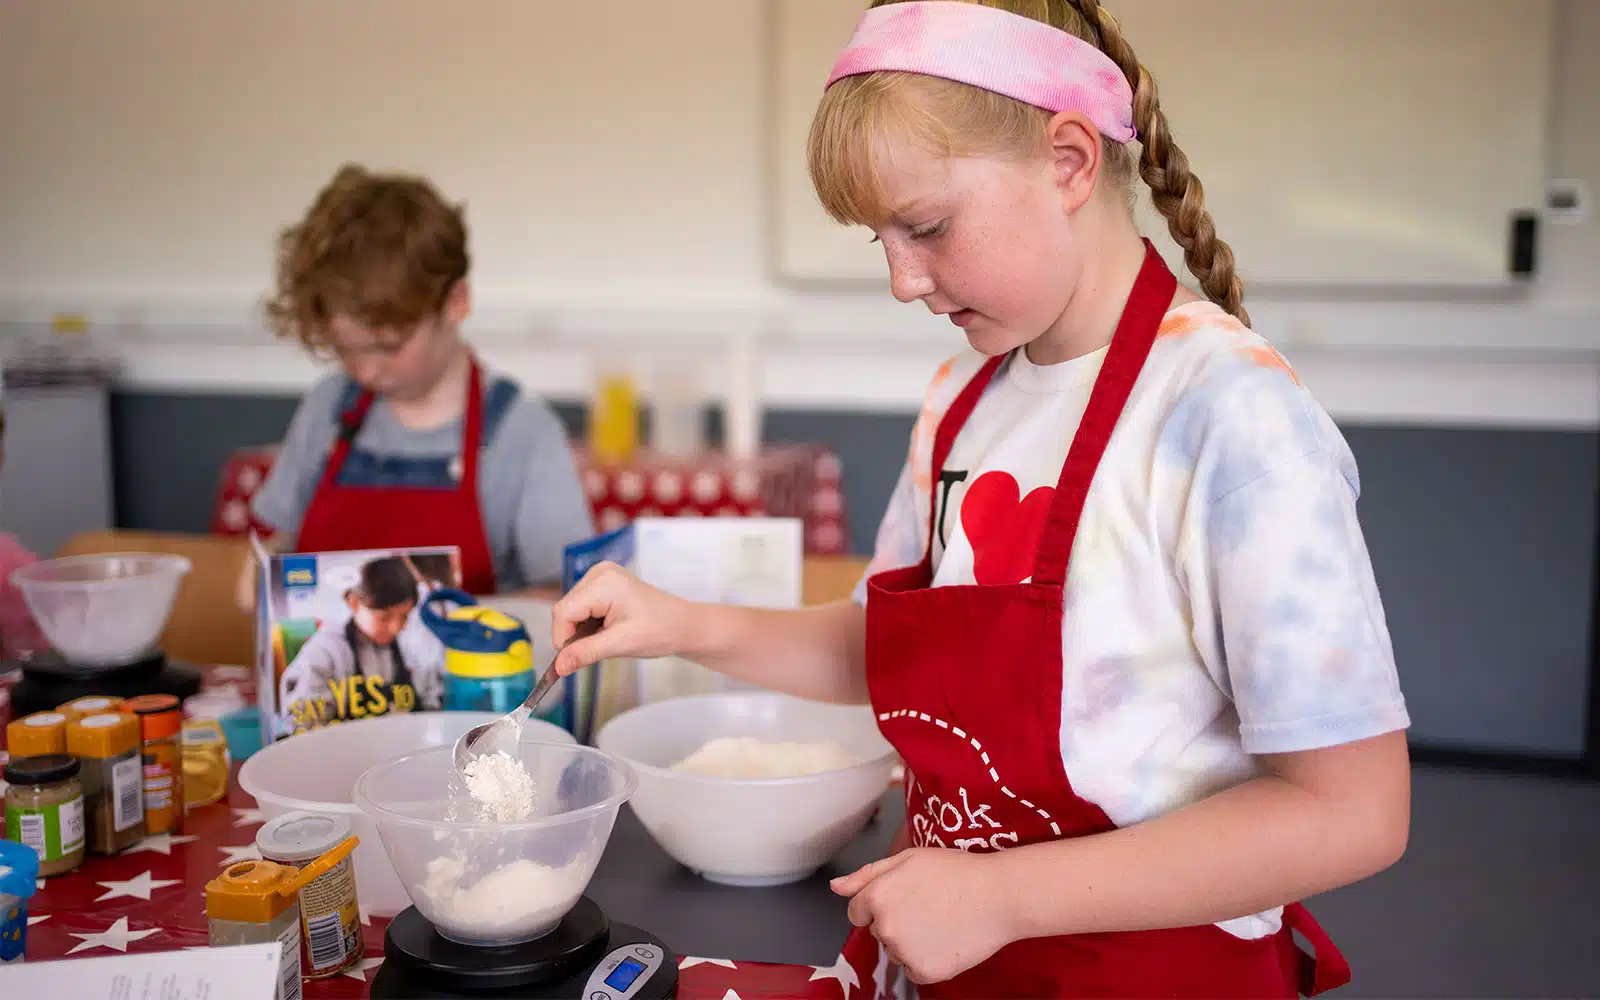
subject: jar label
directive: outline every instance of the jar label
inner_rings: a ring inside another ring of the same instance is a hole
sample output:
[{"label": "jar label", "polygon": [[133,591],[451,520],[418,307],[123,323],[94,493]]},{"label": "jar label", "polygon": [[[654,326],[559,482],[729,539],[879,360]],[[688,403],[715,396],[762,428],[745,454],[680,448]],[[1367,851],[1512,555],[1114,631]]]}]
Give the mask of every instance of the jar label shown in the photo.
[{"label": "jar label", "polygon": [[66,802],[39,807],[11,808],[6,811],[6,838],[33,848],[43,862],[55,861],[83,849],[85,837],[83,801],[80,796]]},{"label": "jar label", "polygon": [[144,818],[142,760],[140,756],[130,756],[116,762],[112,768],[113,825],[115,832],[120,833],[139,824]]},{"label": "jar label", "polygon": [[302,1000],[302,987],[301,922],[297,918],[281,932],[278,939],[281,945],[280,956],[279,982],[275,1000]]}]

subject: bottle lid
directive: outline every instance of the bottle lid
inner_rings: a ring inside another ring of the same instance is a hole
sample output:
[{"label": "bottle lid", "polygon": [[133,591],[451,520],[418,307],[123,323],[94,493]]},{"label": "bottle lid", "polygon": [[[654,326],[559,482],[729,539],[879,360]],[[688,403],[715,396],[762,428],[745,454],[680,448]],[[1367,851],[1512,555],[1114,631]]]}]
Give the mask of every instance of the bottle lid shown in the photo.
[{"label": "bottle lid", "polygon": [[260,828],[255,839],[256,846],[264,858],[286,864],[303,865],[324,855],[351,836],[353,826],[347,818],[300,811],[295,811],[275,817]]},{"label": "bottle lid", "polygon": [[0,895],[7,895],[26,900],[35,894],[38,874],[39,858],[34,848],[14,841],[0,839]]},{"label": "bottle lid", "polygon": [[123,712],[130,712],[138,717],[143,739],[164,739],[178,734],[182,727],[182,714],[179,701],[175,696],[162,694],[147,694],[128,699],[122,705]]},{"label": "bottle lid", "polygon": [[297,868],[268,861],[243,861],[231,865],[205,886],[206,911],[208,918],[251,923],[267,923],[296,903],[299,884]]},{"label": "bottle lid", "polygon": [[80,771],[80,762],[74,757],[63,753],[36,756],[11,758],[0,771],[0,776],[10,785],[20,786],[52,784],[76,777]]},{"label": "bottle lid", "polygon": [[91,696],[73,700],[58,706],[56,711],[67,716],[69,720],[80,718],[90,715],[120,711],[123,699],[106,696]]},{"label": "bottle lid", "polygon": [[65,727],[69,718],[60,712],[40,712],[12,721],[6,728],[7,748],[11,754],[21,757],[66,753]]},{"label": "bottle lid", "polygon": [[66,728],[68,752],[78,757],[97,758],[113,757],[138,748],[141,742],[139,721],[134,715],[121,713],[107,713],[88,716],[68,723]]}]

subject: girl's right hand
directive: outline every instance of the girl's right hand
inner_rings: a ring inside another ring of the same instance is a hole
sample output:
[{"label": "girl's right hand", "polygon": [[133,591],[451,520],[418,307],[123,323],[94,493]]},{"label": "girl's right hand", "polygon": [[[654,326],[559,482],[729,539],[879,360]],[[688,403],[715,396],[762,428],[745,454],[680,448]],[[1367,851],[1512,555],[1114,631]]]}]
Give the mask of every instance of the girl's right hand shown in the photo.
[{"label": "girl's right hand", "polygon": [[[613,563],[600,563],[593,567],[566,595],[554,604],[552,614],[552,638],[560,652],[555,663],[558,674],[564,677],[592,664],[611,658],[656,658],[684,653],[687,637],[694,634],[695,605],[650,586]],[[573,635],[578,624],[589,618],[602,618],[605,627],[595,635],[563,646]]]}]

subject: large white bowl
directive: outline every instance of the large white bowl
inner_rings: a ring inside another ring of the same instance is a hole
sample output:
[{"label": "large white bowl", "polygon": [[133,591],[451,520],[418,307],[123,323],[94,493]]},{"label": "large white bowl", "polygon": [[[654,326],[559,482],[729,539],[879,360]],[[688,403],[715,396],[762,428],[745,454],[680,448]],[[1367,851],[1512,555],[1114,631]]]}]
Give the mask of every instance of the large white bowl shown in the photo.
[{"label": "large white bowl", "polygon": [[153,652],[169,619],[180,584],[192,568],[189,560],[180,556],[142,553],[120,553],[45,560],[16,569],[9,580],[20,589],[30,612],[53,647],[70,663],[87,666],[133,662]]},{"label": "large white bowl", "polygon": [[533,811],[528,818],[507,823],[458,819],[446,793],[454,773],[453,747],[434,747],[367,770],[357,782],[354,795],[361,810],[375,823],[388,856],[419,912],[441,935],[468,946],[505,947],[533,940],[551,932],[582,896],[605,850],[619,809],[635,788],[636,778],[626,765],[595,749],[576,745],[523,741],[518,749],[521,763],[533,781]]},{"label": "large white bowl", "polygon": [[[682,697],[647,704],[618,715],[599,732],[596,746],[629,764],[639,776],[639,786],[629,804],[642,823],[667,854],[712,882],[740,886],[778,885],[805,879],[831,860],[867,824],[890,781],[898,757],[879,733],[870,708],[822,704],[767,692],[728,692]],[[720,737],[753,737],[773,742],[837,742],[863,762],[851,768],[797,777],[761,779],[732,779],[677,772],[669,769],[708,741]]]},{"label": "large white bowl", "polygon": [[[401,713],[343,723],[289,737],[264,747],[244,762],[239,773],[239,786],[255,799],[266,820],[294,810],[347,818],[359,840],[354,857],[358,896],[370,915],[390,918],[409,906],[409,897],[380,842],[378,829],[354,801],[354,787],[359,777],[371,768],[432,747],[450,746],[471,728],[499,717],[493,713],[448,711]],[[574,744],[573,736],[559,727],[535,718],[524,725],[523,742]]]}]

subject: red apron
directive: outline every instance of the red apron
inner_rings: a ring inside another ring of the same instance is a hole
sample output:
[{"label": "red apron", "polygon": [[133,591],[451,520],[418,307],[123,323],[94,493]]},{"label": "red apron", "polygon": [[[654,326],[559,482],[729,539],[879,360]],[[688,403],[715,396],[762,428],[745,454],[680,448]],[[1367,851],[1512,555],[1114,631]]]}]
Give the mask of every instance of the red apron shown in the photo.
[{"label": "red apron", "polygon": [[365,390],[340,416],[339,435],[328,458],[319,485],[305,513],[295,547],[302,552],[374,550],[455,546],[459,548],[463,578],[461,589],[478,596],[495,594],[496,577],[478,500],[478,463],[482,438],[483,404],[479,366],[472,362],[464,414],[460,473],[451,487],[352,486],[339,483],[340,474],[373,403],[375,395]]},{"label": "red apron", "polygon": [[[1092,835],[1116,828],[1100,807],[1075,795],[1061,755],[1064,585],[1074,539],[1091,481],[1176,290],[1176,280],[1147,240],[1147,255],[1068,453],[1040,541],[1031,582],[1000,586],[932,586],[932,537],[921,565],[881,573],[870,580],[866,619],[867,681],[880,729],[905,760],[907,814],[913,844],[987,852],[1060,838]],[[978,966],[944,983],[918,987],[930,997],[1292,997],[1319,993],[1347,983],[1350,968],[1302,905],[1286,907],[1282,932],[1260,940],[1244,941],[1213,925],[1164,930],[1031,939],[1012,943]],[[932,481],[937,482],[953,443],[1004,358],[994,358],[968,384],[942,420],[934,440]],[[858,928],[845,948],[866,984],[871,981],[879,950]],[[1303,954],[1292,939],[1296,929],[1314,944],[1317,958]]]}]

